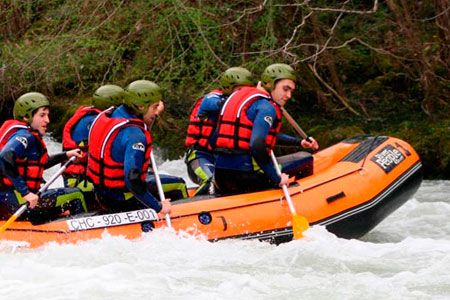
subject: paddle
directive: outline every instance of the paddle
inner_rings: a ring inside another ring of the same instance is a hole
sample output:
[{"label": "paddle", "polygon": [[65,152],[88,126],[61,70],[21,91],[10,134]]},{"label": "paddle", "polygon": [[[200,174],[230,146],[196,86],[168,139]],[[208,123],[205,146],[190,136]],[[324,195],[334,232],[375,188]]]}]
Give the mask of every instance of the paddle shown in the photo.
[{"label": "paddle", "polygon": [[[154,158],[153,151],[151,151],[150,156],[152,167],[156,182],[159,196],[160,198],[161,203],[164,201],[166,201],[165,198],[161,182],[157,168],[155,159]],[[166,223],[169,228],[172,228],[170,216],[171,215],[167,214],[165,216]]]},{"label": "paddle", "polygon": [[213,178],[211,176],[210,178],[206,180],[202,183],[200,185],[196,190],[193,195],[193,197],[204,194],[206,190],[208,190],[208,194],[211,195],[212,195],[216,192],[214,192],[214,187],[212,182]]},{"label": "paddle", "polygon": [[[74,156],[72,156],[51,178],[40,188],[37,194],[39,195],[47,190],[50,185],[62,174],[69,164],[75,160],[77,158]],[[2,233],[18,218],[28,209],[28,201],[27,203],[22,205],[0,228],[0,234]]]},{"label": "paddle", "polygon": [[311,143],[312,141],[310,137],[310,136],[307,135],[293,118],[283,107],[281,108],[283,115],[294,129],[301,137]]},{"label": "paddle", "polygon": [[[309,228],[309,224],[306,218],[303,216],[298,215],[294,206],[288,190],[286,185],[285,183],[282,187],[285,197],[292,215],[292,224],[294,239],[298,239],[302,237],[303,237],[303,231],[307,230]],[[272,150],[271,153],[271,157],[275,167],[278,174],[279,175],[281,175],[281,171],[278,165],[278,163],[274,154]]]}]

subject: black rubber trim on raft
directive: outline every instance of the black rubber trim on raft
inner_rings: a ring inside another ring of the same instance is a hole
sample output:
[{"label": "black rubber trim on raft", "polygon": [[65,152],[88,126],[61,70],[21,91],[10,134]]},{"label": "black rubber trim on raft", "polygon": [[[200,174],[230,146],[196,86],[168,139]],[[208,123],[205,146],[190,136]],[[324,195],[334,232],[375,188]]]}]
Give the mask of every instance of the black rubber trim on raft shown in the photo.
[{"label": "black rubber trim on raft", "polygon": [[321,224],[326,226],[327,230],[335,234],[339,237],[346,238],[358,238],[366,234],[393,212],[410,199],[418,189],[423,179],[422,168],[420,161],[375,197],[368,202],[352,209],[352,211],[346,212],[341,217],[329,219]]},{"label": "black rubber trim on raft", "polygon": [[350,216],[371,208],[381,202],[386,198],[391,195],[394,191],[405,185],[416,174],[421,173],[421,168],[422,166],[420,162],[418,162],[406,171],[394,181],[383,189],[381,192],[374,197],[356,206],[350,208],[335,215],[330,216],[319,221],[318,224],[323,225],[328,225],[336,222],[346,218]]},{"label": "black rubber trim on raft", "polygon": [[[349,209],[340,213],[310,224],[311,226],[316,225],[325,225],[327,230],[342,238],[359,238],[370,231],[390,214],[412,197],[422,182],[422,166],[420,161],[419,161],[388,186],[375,197],[358,206]],[[293,237],[293,232],[291,227],[287,227],[278,229],[217,239],[209,240],[214,241],[229,239],[241,239],[245,240],[256,239],[269,242],[277,245],[282,243],[291,241]]]},{"label": "black rubber trim on raft", "polygon": [[[375,136],[377,137],[370,136],[366,136],[355,149],[345,156],[341,161],[346,161],[350,162],[357,163],[361,161],[374,149],[386,141],[389,138],[386,136]],[[349,143],[353,143],[357,141],[357,138],[346,140],[343,142]],[[362,139],[364,137],[358,137]]]}]

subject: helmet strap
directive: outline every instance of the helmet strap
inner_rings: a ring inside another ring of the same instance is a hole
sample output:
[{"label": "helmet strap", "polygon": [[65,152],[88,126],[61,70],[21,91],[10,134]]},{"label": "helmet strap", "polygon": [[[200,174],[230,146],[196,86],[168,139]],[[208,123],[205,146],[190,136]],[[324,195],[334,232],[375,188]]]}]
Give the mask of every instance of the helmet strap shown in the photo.
[{"label": "helmet strap", "polygon": [[271,82],[266,82],[268,83],[264,83],[262,87],[267,91],[270,93],[272,90],[274,86],[273,87]]},{"label": "helmet strap", "polygon": [[139,110],[137,106],[138,105],[132,105],[132,106],[125,104],[125,106],[127,109],[129,113],[139,116],[140,116],[144,115]]},{"label": "helmet strap", "polygon": [[23,115],[22,120],[28,124],[31,124],[32,120],[33,119],[26,116],[24,116]]}]

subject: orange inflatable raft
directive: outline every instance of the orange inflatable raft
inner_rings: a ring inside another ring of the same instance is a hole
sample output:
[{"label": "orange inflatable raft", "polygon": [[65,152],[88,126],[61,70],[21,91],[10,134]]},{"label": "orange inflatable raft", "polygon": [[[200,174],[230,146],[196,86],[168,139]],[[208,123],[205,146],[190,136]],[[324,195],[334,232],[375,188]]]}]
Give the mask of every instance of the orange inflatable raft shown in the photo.
[{"label": "orange inflatable raft", "polygon": [[[414,149],[407,143],[399,139],[385,136],[361,136],[345,140],[333,146],[314,154],[314,174],[307,177],[292,181],[288,189],[297,213],[305,217],[311,225],[323,225],[331,232],[340,237],[349,238],[357,238],[367,233],[391,213],[412,197],[422,181],[421,161]],[[265,240],[276,244],[292,240],[293,235],[291,223],[292,216],[281,189],[274,189],[265,191],[221,197],[201,196],[180,200],[173,203],[171,217],[172,227],[177,231],[183,231],[193,235],[201,235],[212,241],[229,238]],[[71,243],[90,239],[101,238],[105,231],[111,235],[121,235],[131,239],[140,237],[143,233],[167,226],[165,220],[158,220],[155,212],[149,209],[105,215],[86,215],[57,220],[46,224],[36,225],[22,221],[16,221],[0,236],[0,240],[16,241],[27,247],[38,247],[48,242]]]}]

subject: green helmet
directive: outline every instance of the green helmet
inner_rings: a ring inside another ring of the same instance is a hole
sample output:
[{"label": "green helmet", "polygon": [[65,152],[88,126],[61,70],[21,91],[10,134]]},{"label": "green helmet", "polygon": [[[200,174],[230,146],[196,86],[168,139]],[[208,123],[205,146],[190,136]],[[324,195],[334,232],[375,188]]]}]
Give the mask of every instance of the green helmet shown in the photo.
[{"label": "green helmet", "polygon": [[241,67],[233,67],[226,70],[222,75],[220,80],[220,84],[225,92],[231,92],[234,87],[242,85],[253,85],[254,81],[253,76],[251,72],[245,68]]},{"label": "green helmet", "polygon": [[281,63],[277,63],[275,64],[269,65],[264,71],[262,74],[261,78],[262,84],[263,82],[264,87],[270,91],[275,85],[276,81],[280,80],[281,79],[289,79],[295,81],[296,81],[296,77],[295,72],[292,67],[286,64]]},{"label": "green helmet", "polygon": [[29,92],[19,97],[16,101],[14,105],[13,111],[14,119],[22,119],[27,116],[30,123],[33,116],[33,112],[37,109],[41,107],[49,106],[50,104],[46,96],[40,93],[36,92]]},{"label": "green helmet", "polygon": [[[126,95],[123,103],[130,107],[137,112],[141,114],[145,114],[149,106],[154,103],[158,102],[162,100],[162,92],[160,87],[155,83],[151,81],[145,80],[138,80],[131,83],[125,88]],[[140,110],[140,106],[144,106],[144,108]]]},{"label": "green helmet", "polygon": [[106,109],[111,106],[116,106],[121,105],[124,101],[125,93],[124,89],[116,85],[108,84],[110,85],[104,85],[98,88],[95,92],[92,99],[92,105],[100,109]]}]

